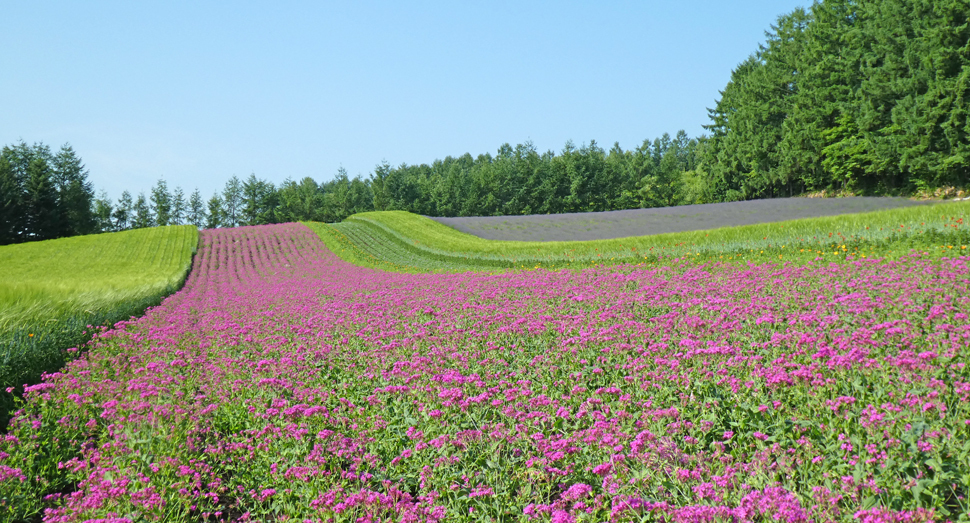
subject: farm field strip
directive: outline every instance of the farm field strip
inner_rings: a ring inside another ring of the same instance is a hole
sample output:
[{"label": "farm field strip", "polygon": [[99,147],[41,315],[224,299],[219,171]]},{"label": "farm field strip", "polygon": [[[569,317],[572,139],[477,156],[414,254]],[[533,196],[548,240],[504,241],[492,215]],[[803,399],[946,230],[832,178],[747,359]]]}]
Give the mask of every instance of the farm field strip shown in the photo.
[{"label": "farm field strip", "polygon": [[97,308],[115,303],[117,295],[144,293],[147,287],[165,287],[183,276],[188,269],[198,236],[194,226],[175,226],[77,237],[0,247],[0,263],[5,267],[0,279],[0,332],[20,328],[33,321],[34,310],[41,308],[46,316],[80,308]]},{"label": "farm field strip", "polygon": [[515,262],[498,258],[473,257],[453,252],[434,251],[416,244],[394,230],[374,221],[354,219],[335,224],[306,223],[322,237],[326,235],[339,237],[342,244],[358,253],[359,260],[343,259],[367,266],[403,272],[452,272],[459,271],[515,268]]},{"label": "farm field strip", "polygon": [[[400,211],[371,212],[354,215],[341,223],[329,225],[321,234],[331,236],[335,230],[344,233],[336,252],[346,260],[365,266],[399,271],[498,270],[512,268],[576,268],[603,264],[644,263],[669,263],[672,259],[697,256],[714,260],[728,259],[760,262],[779,259],[810,261],[818,256],[843,259],[865,255],[890,256],[906,255],[914,248],[936,253],[941,246],[965,251],[970,241],[970,202],[950,202],[875,212],[699,231],[617,239],[564,242],[527,242],[487,240],[457,231],[427,218]],[[367,253],[356,257],[347,255],[352,252]]]},{"label": "farm field strip", "polygon": [[[380,260],[400,269],[418,269],[428,256],[425,252],[414,248],[410,248],[399,239],[368,223],[362,222],[345,222],[332,225],[336,232],[341,233],[346,236],[347,240],[365,253],[370,260]],[[480,269],[479,265],[468,263],[468,259],[452,255],[448,256],[437,256],[435,270],[449,270],[458,271]],[[317,230],[315,226],[311,224],[312,229]]]},{"label": "farm field strip", "polygon": [[516,216],[436,217],[431,219],[457,230],[487,239],[521,241],[555,241],[598,240],[713,229],[797,219],[860,213],[922,205],[928,205],[934,202],[884,197],[850,197],[846,198],[782,198],[732,202],[599,212]]},{"label": "farm field strip", "polygon": [[0,247],[0,264],[4,269],[0,275],[0,427],[4,426],[13,400],[8,387],[20,388],[23,384],[36,382],[43,371],[54,371],[62,366],[67,355],[63,350],[77,347],[87,339],[93,329],[87,327],[109,324],[125,319],[160,301],[162,297],[176,290],[186,277],[198,239],[198,232],[193,226],[179,226],[75,237]]},{"label": "farm field strip", "polygon": [[970,333],[970,257],[909,255],[893,260],[757,264],[681,263],[668,267],[613,266],[577,270],[447,274],[396,274],[347,264],[327,250],[316,234],[299,223],[202,232],[200,249],[186,287],[140,318],[98,335],[87,355],[28,391],[22,412],[0,443],[0,509],[6,522],[48,510],[45,522],[259,520],[364,521],[925,521],[956,518],[970,509],[970,371],[966,364]]}]

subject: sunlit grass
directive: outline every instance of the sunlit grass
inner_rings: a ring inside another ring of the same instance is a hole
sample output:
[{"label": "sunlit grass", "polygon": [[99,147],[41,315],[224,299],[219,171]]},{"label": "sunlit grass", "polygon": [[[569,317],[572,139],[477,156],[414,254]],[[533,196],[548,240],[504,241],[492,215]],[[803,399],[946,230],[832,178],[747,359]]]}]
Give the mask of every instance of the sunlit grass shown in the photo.
[{"label": "sunlit grass", "polygon": [[194,226],[173,226],[68,238],[0,247],[0,342],[0,426],[4,425],[11,398],[6,389],[36,382],[42,373],[57,370],[66,361],[65,349],[76,347],[90,337],[94,326],[110,324],[139,313],[179,287],[186,277],[198,240],[198,232]]}]

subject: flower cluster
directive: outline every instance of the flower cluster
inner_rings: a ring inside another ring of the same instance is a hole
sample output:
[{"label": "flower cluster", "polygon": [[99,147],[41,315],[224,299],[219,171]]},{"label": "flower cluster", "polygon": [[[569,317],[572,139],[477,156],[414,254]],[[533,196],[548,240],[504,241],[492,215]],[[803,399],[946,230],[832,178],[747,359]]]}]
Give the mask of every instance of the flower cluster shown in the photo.
[{"label": "flower cluster", "polygon": [[681,263],[667,268],[635,266],[494,274],[395,274],[352,266],[332,255],[306,226],[289,224],[205,231],[186,287],[144,315],[98,335],[86,356],[32,388],[0,446],[0,510],[45,509],[44,521],[257,521],[292,519],[316,521],[767,521],[923,521],[951,518],[969,509],[970,371],[966,365],[970,339],[969,258],[869,259],[837,264],[743,266]]}]

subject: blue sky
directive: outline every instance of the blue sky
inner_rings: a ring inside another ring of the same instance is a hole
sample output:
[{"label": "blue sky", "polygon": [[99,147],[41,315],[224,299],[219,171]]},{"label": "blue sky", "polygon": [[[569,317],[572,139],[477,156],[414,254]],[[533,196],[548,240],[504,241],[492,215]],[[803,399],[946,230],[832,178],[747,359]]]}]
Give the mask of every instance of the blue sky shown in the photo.
[{"label": "blue sky", "polygon": [[368,175],[383,158],[394,165],[426,163],[450,155],[493,153],[503,143],[533,142],[540,151],[561,149],[568,139],[579,145],[593,139],[607,149],[616,141],[625,149],[679,128],[696,137],[734,67],[764,42],[764,33],[779,15],[810,3],[802,0],[703,0],[690,2],[155,2],[17,2],[4,5],[0,89],[0,144],[42,141],[55,148],[69,141],[87,165],[96,188],[115,198],[124,190],[147,192],[159,177],[190,192],[198,187],[207,198],[233,175],[245,177],[251,173],[275,183],[310,176],[319,181],[331,179],[342,165],[351,175]]}]

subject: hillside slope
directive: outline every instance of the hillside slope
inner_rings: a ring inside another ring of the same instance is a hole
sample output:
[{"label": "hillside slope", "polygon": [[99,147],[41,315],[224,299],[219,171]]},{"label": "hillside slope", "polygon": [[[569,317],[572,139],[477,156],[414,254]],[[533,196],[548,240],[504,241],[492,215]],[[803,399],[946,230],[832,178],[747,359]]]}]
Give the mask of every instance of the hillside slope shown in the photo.
[{"label": "hillside slope", "polygon": [[860,213],[939,203],[939,201],[881,197],[846,197],[842,198],[778,198],[758,200],[595,212],[510,216],[453,217],[434,217],[433,220],[463,232],[487,239],[521,241],[568,241],[610,239],[701,230]]},{"label": "hillside slope", "polygon": [[35,382],[42,373],[57,370],[65,361],[64,349],[79,346],[91,333],[87,326],[111,324],[139,313],[180,287],[189,269],[198,240],[198,230],[193,226],[170,226],[67,238],[0,247],[0,342],[0,427],[13,398],[4,389]]},{"label": "hillside slope", "polygon": [[402,272],[520,269],[529,268],[575,268],[604,264],[641,263],[685,257],[711,256],[721,259],[749,259],[764,257],[804,258],[861,256],[869,252],[901,252],[916,248],[927,249],[957,245],[958,249],[970,242],[966,224],[970,222],[970,201],[942,203],[878,211],[673,233],[602,240],[537,242],[488,240],[455,230],[429,218],[401,211],[359,213],[338,224],[309,224],[336,253],[351,263]]}]

